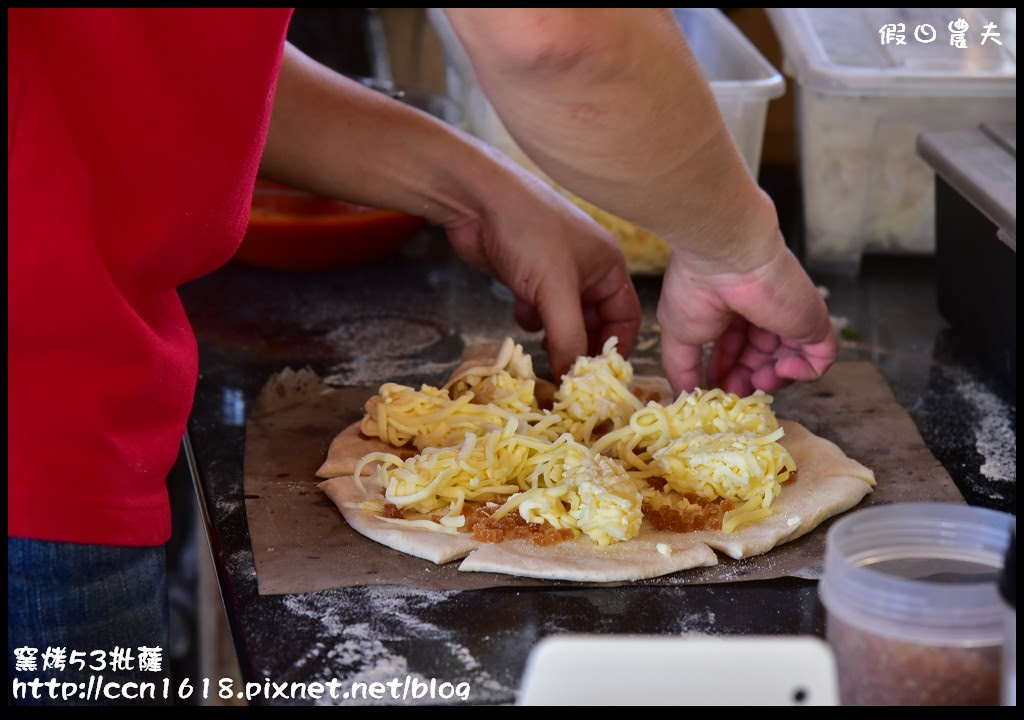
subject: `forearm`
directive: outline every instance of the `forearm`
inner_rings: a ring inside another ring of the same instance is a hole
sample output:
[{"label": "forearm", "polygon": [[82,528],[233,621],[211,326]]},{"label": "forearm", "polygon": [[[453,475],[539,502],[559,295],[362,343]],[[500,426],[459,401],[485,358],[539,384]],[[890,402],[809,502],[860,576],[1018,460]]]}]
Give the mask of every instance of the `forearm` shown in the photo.
[{"label": "forearm", "polygon": [[669,240],[676,248],[732,265],[740,258],[749,263],[752,249],[759,256],[778,234],[774,207],[752,179],[722,120],[715,98],[669,9],[447,9],[451,22],[471,57],[480,82],[517,144],[555,181],[598,206],[641,225]]},{"label": "forearm", "polygon": [[274,102],[271,123],[260,167],[262,177],[321,194],[371,206],[386,207],[420,215],[441,224],[481,215],[488,183],[501,189],[503,176],[516,171],[511,162],[473,138],[442,121],[337,74],[287,44]]}]

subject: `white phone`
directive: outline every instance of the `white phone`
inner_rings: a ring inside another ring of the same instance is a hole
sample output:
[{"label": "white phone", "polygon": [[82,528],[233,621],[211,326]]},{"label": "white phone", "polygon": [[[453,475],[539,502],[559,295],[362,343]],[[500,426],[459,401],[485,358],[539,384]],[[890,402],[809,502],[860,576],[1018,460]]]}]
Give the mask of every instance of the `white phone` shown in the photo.
[{"label": "white phone", "polygon": [[825,641],[813,636],[658,636],[636,635],[567,635],[546,636],[534,647],[527,661],[516,705],[720,705],[833,706],[839,703],[834,655]]}]

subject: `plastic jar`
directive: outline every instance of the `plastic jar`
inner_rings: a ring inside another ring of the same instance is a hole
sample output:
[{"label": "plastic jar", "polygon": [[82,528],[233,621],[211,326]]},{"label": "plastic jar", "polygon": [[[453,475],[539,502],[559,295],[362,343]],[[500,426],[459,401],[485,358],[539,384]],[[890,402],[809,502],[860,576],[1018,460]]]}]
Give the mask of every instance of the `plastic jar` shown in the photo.
[{"label": "plastic jar", "polygon": [[836,657],[841,705],[999,705],[1006,610],[997,586],[1014,517],[991,509],[947,503],[914,502],[867,507],[840,518],[828,531],[824,573],[818,588],[826,613],[826,638]]}]

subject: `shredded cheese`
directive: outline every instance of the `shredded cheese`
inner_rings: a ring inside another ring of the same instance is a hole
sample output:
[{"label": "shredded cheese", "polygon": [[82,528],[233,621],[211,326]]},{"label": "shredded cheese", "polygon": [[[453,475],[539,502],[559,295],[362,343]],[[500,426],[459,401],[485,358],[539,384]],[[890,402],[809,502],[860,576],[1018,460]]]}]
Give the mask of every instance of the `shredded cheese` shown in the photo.
[{"label": "shredded cheese", "polygon": [[[603,545],[637,536],[642,520],[642,497],[633,480],[615,460],[596,455],[566,433],[552,443],[518,432],[518,420],[510,418],[504,429],[479,436],[467,432],[462,442],[448,447],[430,447],[404,461],[391,453],[372,453],[364,456],[355,469],[356,481],[362,485],[362,469],[370,462],[379,462],[373,480],[383,493],[384,500],[405,511],[411,527],[431,527],[430,522],[446,528],[459,526],[464,502],[499,502],[494,519],[516,510],[528,523],[544,523],[581,532]],[[401,524],[402,518],[389,519]]]},{"label": "shredded cheese", "polygon": [[595,429],[608,422],[613,430],[627,424],[632,414],[643,406],[628,387],[634,376],[632,366],[617,352],[617,338],[607,340],[599,357],[579,357],[556,391],[552,411],[564,419],[559,427],[572,434],[578,441],[589,444],[595,439]]},{"label": "shredded cheese", "polygon": [[[722,530],[730,532],[768,517],[784,482],[796,471],[794,460],[778,441],[784,434],[771,408],[772,397],[759,390],[746,398],[715,389],[682,393],[671,404],[642,403],[630,389],[634,369],[617,351],[617,338],[610,338],[599,356],[579,358],[559,384],[551,411],[538,408],[531,362],[520,346],[505,340],[501,361],[444,389],[424,385],[419,389],[387,382],[368,403],[360,429],[397,447],[412,444],[420,453],[407,459],[382,451],[363,456],[355,470],[356,483],[363,487],[363,469],[376,463],[371,479],[384,500],[369,500],[363,507],[379,515],[386,501],[402,510],[402,518],[386,518],[389,522],[453,533],[465,526],[465,502],[495,504],[494,519],[516,511],[526,522],[570,529],[604,546],[638,536],[643,520],[643,506],[687,510],[697,501],[724,499],[733,505],[723,516]],[[648,481],[655,477],[664,480],[662,488]]]},{"label": "shredded cheese", "polygon": [[[513,417],[524,423],[534,423],[543,428],[547,413],[540,411],[532,397],[532,384],[517,386],[516,392],[498,396],[491,394],[492,400],[484,404],[474,402],[475,396],[471,390],[453,399],[446,390],[423,384],[419,390],[399,384],[388,383],[381,386],[378,394],[367,401],[360,431],[371,437],[378,437],[398,448],[410,444],[421,450],[429,446],[447,446],[459,441],[469,432],[479,434],[502,427]],[[492,388],[507,387],[512,381],[508,374],[488,385]],[[555,437],[554,431],[546,433],[546,437]],[[548,423],[555,422],[559,418],[550,418]]]},{"label": "shredded cheese", "polygon": [[563,188],[557,187],[561,192],[587,213],[618,240],[626,259],[627,264],[631,272],[640,273],[662,273],[667,266],[670,253],[670,246],[663,238],[594,205],[586,201]]}]

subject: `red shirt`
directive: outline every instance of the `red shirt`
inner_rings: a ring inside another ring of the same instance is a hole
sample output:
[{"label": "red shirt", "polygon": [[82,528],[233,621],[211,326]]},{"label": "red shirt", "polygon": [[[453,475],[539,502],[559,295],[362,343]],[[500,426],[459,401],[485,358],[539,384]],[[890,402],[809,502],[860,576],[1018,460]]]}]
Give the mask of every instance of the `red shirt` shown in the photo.
[{"label": "red shirt", "polygon": [[156,545],[170,538],[170,510],[165,481],[178,453],[194,395],[198,364],[196,342],[175,288],[218,267],[230,259],[244,233],[254,180],[265,139],[291,9],[8,9],[8,528],[9,536],[99,544]]}]

